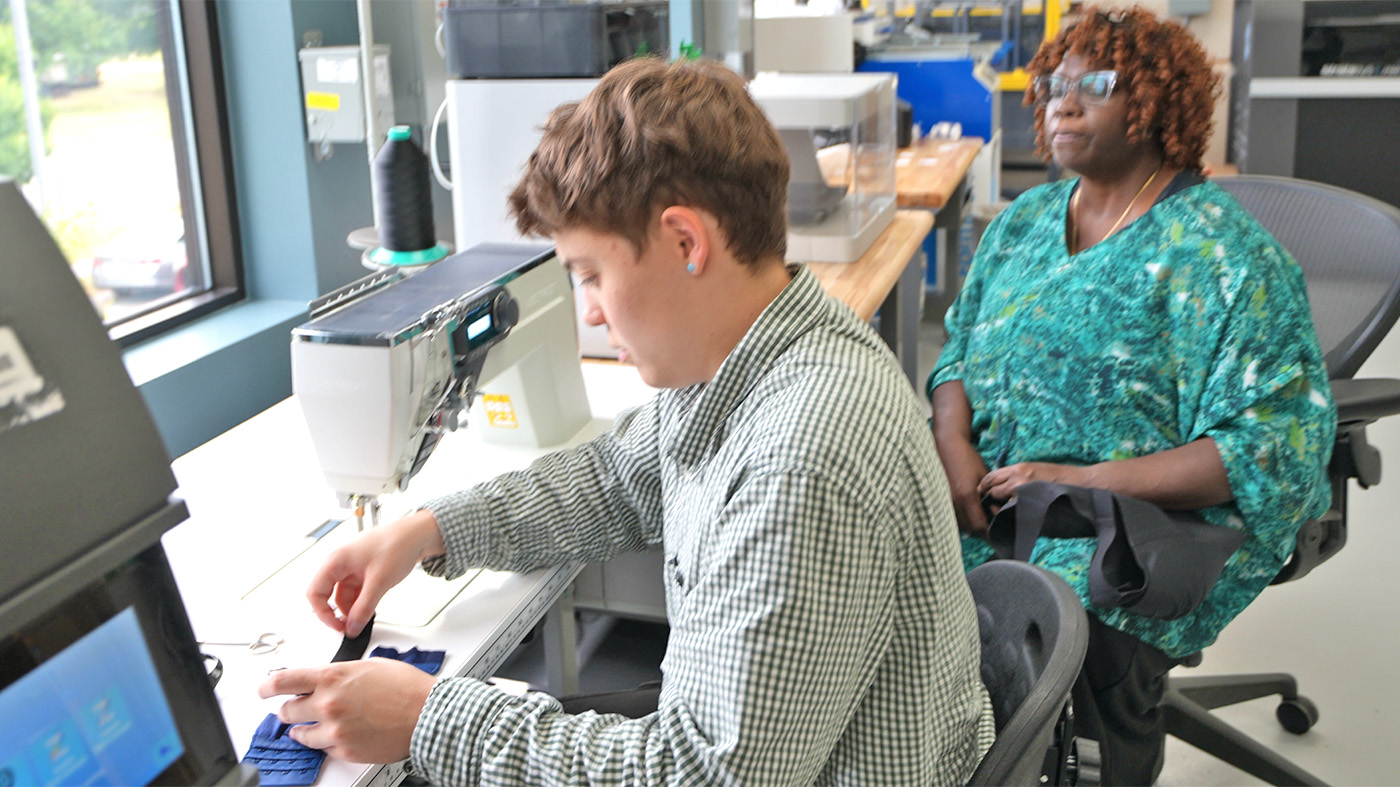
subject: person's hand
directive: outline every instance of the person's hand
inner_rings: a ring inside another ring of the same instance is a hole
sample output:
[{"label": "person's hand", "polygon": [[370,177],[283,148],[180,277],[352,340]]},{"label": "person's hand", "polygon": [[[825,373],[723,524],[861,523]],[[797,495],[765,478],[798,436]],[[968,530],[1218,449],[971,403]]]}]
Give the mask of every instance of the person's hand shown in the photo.
[{"label": "person's hand", "polygon": [[446,552],[436,519],[430,511],[420,510],[388,525],[372,529],[333,551],[314,576],[306,592],[306,597],[318,618],[331,629],[351,637],[360,633],[385,593],[404,579],[422,559]]},{"label": "person's hand", "polygon": [[1085,467],[1038,462],[1022,462],[996,469],[986,474],[977,485],[978,496],[997,501],[1004,502],[1014,497],[1017,489],[1024,484],[1036,481],[1044,481],[1079,486],[1093,486]]},{"label": "person's hand", "polygon": [[412,733],[436,679],[414,666],[393,659],[373,658],[366,660],[334,663],[323,667],[274,671],[259,687],[259,694],[263,699],[281,695],[298,695],[283,704],[277,713],[281,721],[290,724],[312,723],[290,728],[288,735],[305,746],[326,751],[330,756],[356,763],[388,763],[408,758]]},{"label": "person's hand", "polygon": [[982,496],[978,489],[978,482],[987,475],[987,466],[975,448],[969,443],[964,442],[956,446],[940,446],[940,457],[943,462],[959,530],[970,535],[984,537],[988,527],[987,515],[981,504]]}]

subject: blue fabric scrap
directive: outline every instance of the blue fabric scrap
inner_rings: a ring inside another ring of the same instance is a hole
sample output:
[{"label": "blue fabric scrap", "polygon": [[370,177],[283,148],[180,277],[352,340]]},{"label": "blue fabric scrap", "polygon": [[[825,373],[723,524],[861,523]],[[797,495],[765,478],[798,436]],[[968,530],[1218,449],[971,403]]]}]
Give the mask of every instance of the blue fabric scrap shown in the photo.
[{"label": "blue fabric scrap", "polygon": [[375,648],[370,654],[371,657],[379,657],[399,660],[412,665],[431,675],[436,675],[441,669],[445,655],[445,651],[439,650],[420,650],[415,647],[403,652],[391,647],[380,646]]},{"label": "blue fabric scrap", "polygon": [[282,723],[275,714],[270,714],[259,724],[242,762],[258,767],[260,773],[259,782],[266,787],[296,787],[313,784],[317,779],[325,757],[324,751],[306,747],[288,736],[288,731],[294,725]]}]

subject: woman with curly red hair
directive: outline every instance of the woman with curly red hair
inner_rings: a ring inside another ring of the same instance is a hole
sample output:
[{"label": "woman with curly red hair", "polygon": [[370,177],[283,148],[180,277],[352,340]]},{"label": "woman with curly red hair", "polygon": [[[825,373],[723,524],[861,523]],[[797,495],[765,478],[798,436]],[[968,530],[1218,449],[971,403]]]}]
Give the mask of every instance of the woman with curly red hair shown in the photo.
[{"label": "woman with curly red hair", "polygon": [[947,472],[969,569],[993,554],[985,539],[988,517],[1029,482],[1044,481],[1112,491],[1243,532],[1244,538],[1198,606],[1169,620],[1091,601],[1089,586],[1097,542],[1092,538],[1040,538],[1030,559],[1068,580],[1091,613],[1090,649],[1075,693],[1076,731],[1100,742],[1102,784],[1150,784],[1160,772],[1164,738],[1159,706],[1167,670],[1203,647],[1269,583],[1291,552],[1298,525],[1325,510],[1330,496],[1325,474],[1335,428],[1335,412],[1298,265],[1226,192],[1200,175],[1217,81],[1200,46],[1183,27],[1135,7],[1125,11],[1089,10],[1040,50],[1029,66],[1039,149],[1076,177],[1036,187],[1019,198],[988,227],[958,299],[945,317],[948,340],[928,383],[936,445]]}]

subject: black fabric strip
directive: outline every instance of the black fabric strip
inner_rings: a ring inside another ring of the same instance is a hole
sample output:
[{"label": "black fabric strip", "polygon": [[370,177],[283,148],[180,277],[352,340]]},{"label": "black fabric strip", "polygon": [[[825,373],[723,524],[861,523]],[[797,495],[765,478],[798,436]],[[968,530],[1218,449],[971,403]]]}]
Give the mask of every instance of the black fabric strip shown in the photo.
[{"label": "black fabric strip", "polygon": [[358,636],[353,638],[345,637],[331,661],[335,662],[360,660],[368,649],[372,635],[374,616],[371,617]]}]

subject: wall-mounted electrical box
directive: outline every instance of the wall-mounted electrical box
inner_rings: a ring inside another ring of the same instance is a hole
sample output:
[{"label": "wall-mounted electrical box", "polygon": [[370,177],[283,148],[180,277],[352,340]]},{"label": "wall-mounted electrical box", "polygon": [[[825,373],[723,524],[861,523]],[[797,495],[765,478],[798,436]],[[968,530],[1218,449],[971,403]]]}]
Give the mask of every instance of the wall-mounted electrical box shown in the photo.
[{"label": "wall-mounted electrical box", "polygon": [[[313,143],[363,142],[365,138],[364,94],[361,79],[360,49],[356,46],[336,46],[332,47],[309,47],[299,50],[299,56],[308,140]],[[375,129],[387,130],[395,120],[389,65],[389,47],[377,44],[374,48]]]}]

